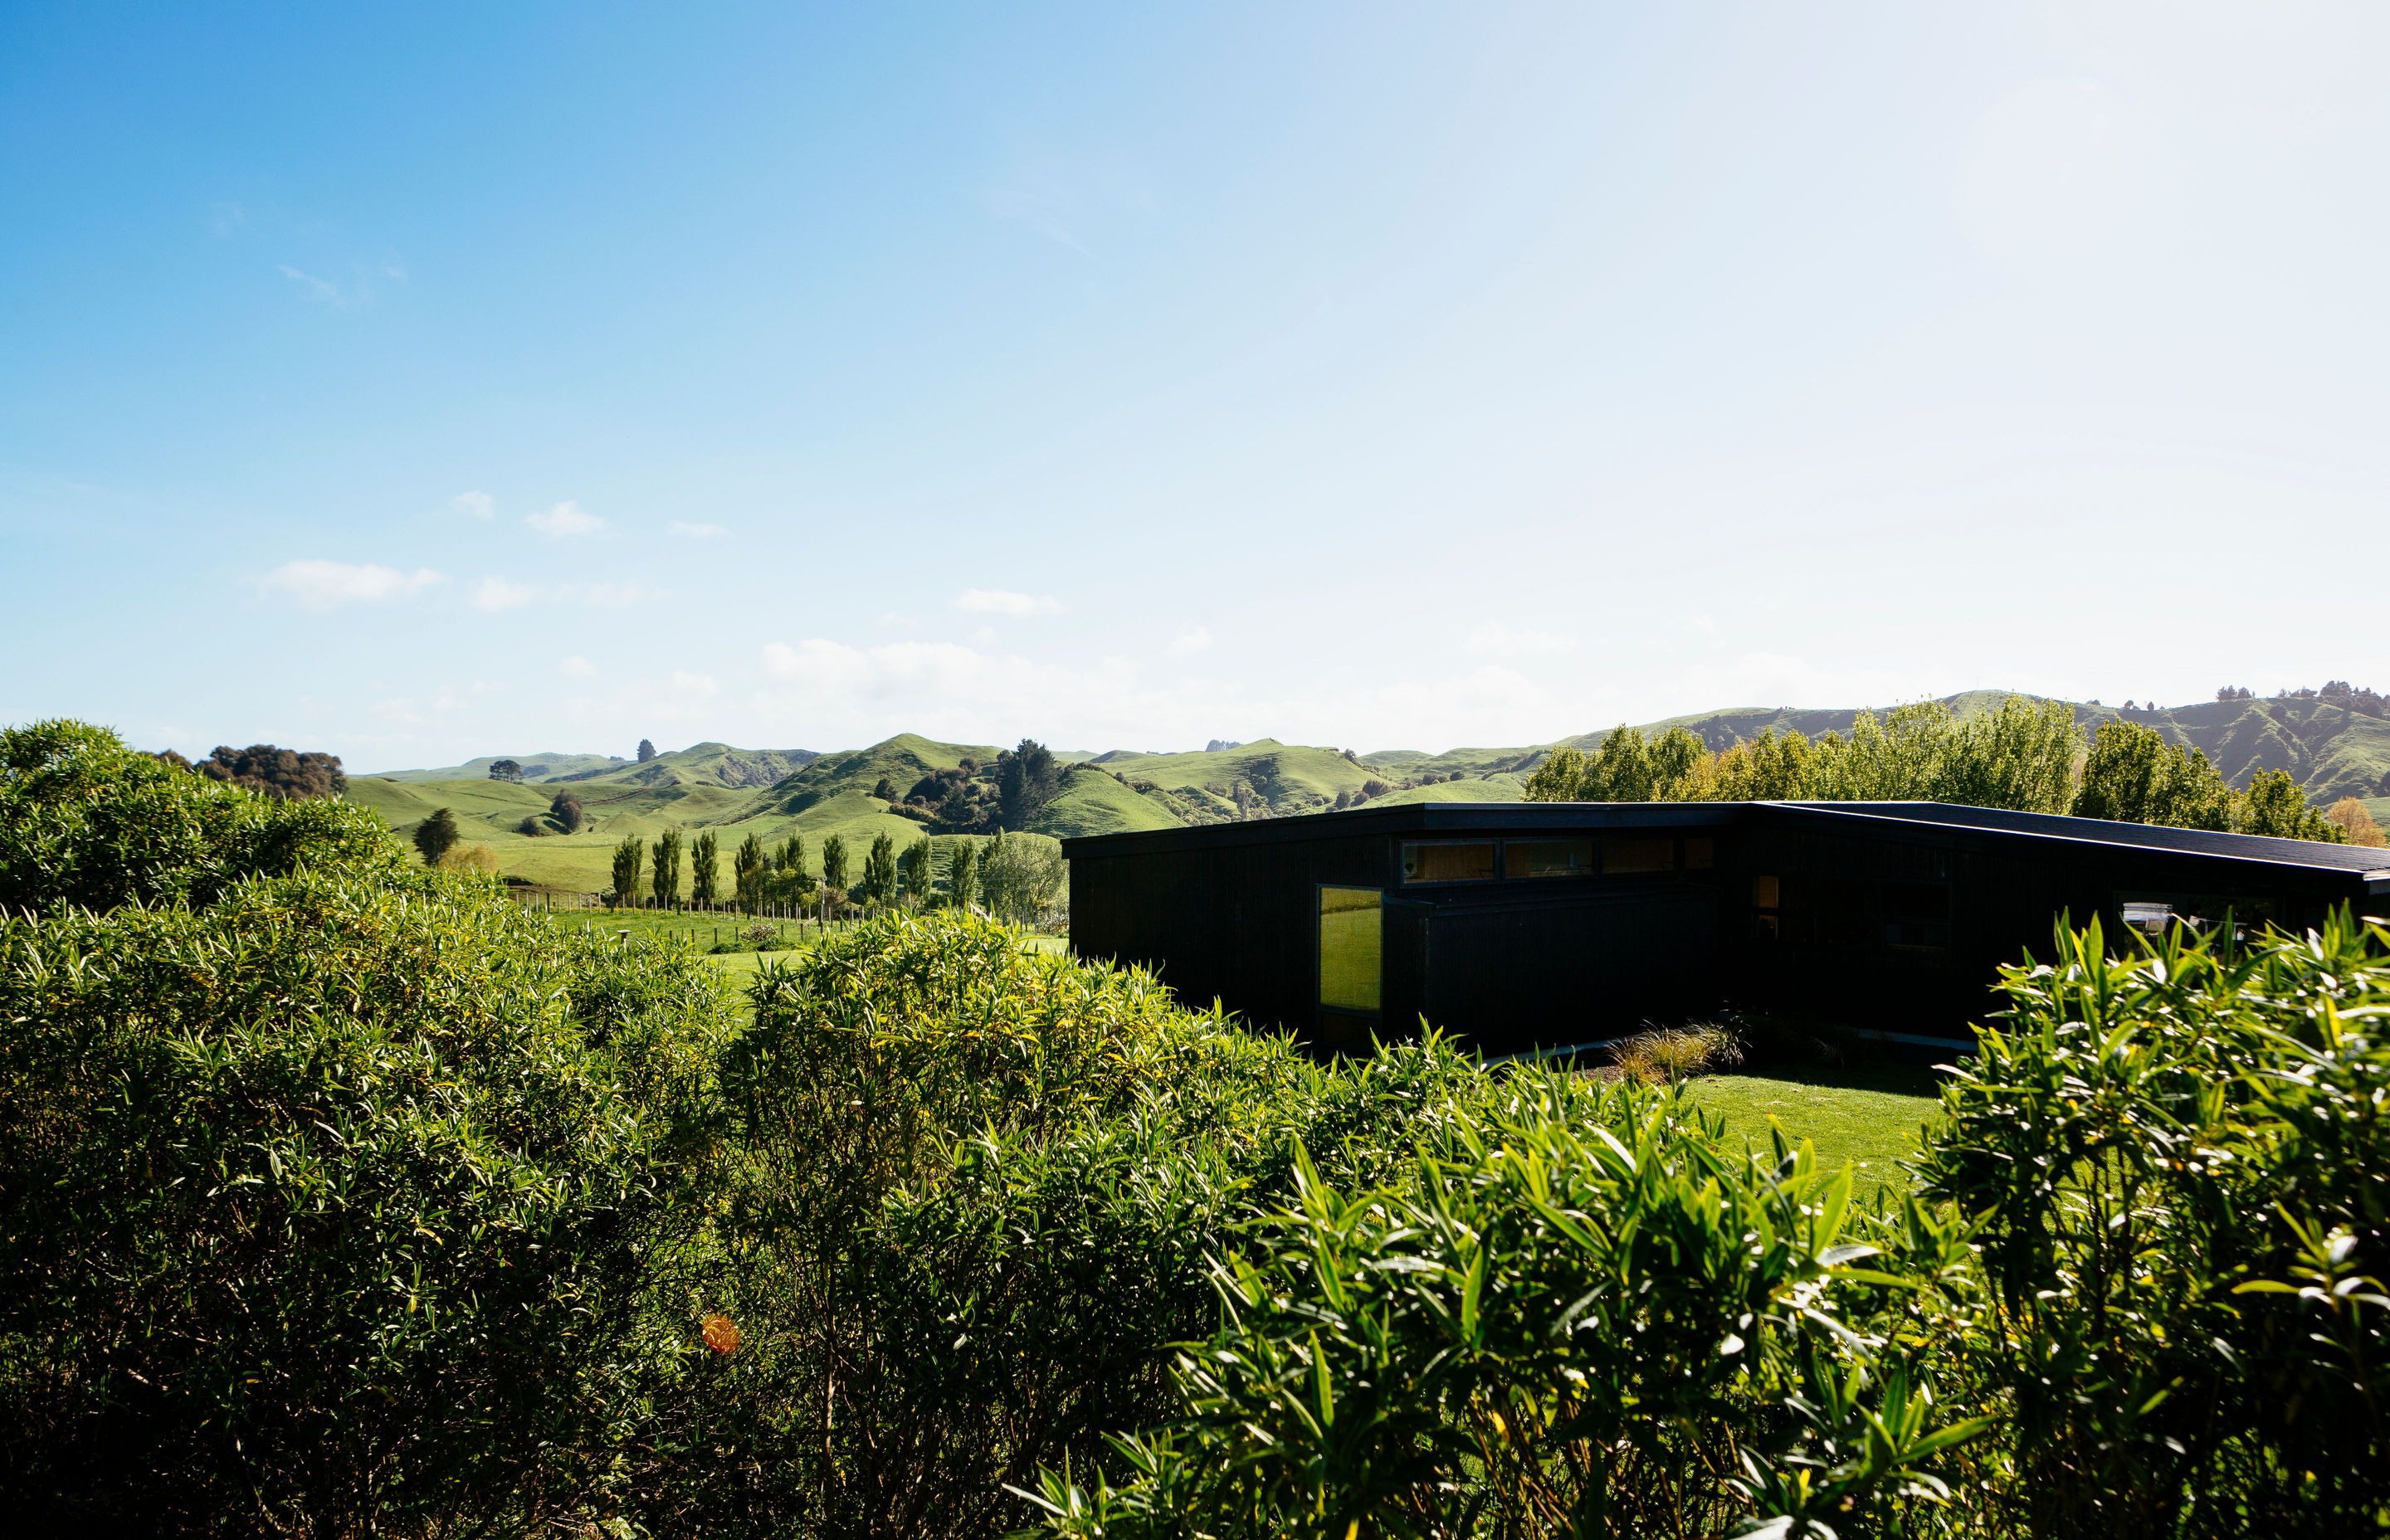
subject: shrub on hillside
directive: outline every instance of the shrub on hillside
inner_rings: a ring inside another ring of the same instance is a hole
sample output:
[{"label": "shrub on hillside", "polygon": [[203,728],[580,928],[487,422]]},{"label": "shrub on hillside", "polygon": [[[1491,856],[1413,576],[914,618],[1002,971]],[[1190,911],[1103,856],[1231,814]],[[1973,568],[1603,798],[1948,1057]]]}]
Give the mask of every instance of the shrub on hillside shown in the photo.
[{"label": "shrub on hillside", "polygon": [[340,757],[325,752],[290,751],[268,744],[256,744],[241,750],[218,745],[208,758],[190,767],[201,776],[276,798],[289,799],[341,796],[348,785]]},{"label": "shrub on hillside", "polygon": [[398,855],[380,822],[366,810],[325,800],[276,800],[185,772],[126,747],[113,732],[79,722],[53,721],[0,729],[0,909],[42,910],[63,905],[102,910],[133,902],[211,904],[239,879],[318,866],[388,873],[400,866]]}]

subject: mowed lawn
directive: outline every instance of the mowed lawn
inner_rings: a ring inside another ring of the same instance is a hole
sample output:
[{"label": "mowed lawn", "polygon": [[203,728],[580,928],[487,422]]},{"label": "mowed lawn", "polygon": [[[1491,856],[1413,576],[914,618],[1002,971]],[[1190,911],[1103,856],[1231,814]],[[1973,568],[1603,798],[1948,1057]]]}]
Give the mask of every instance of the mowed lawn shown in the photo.
[{"label": "mowed lawn", "polygon": [[1703,1107],[1726,1118],[1728,1144],[1767,1148],[1771,1119],[1792,1142],[1810,1140],[1820,1161],[1829,1166],[1853,1165],[1862,1192],[1879,1184],[1899,1189],[1909,1180],[1897,1162],[1911,1156],[1921,1127],[1938,1116],[1937,1072],[1922,1064],[1879,1062],[1838,1068],[1780,1072],[1774,1074],[1706,1075],[1689,1083],[1689,1094]]},{"label": "mowed lawn", "polygon": [[[753,978],[767,961],[792,961],[807,948],[799,946],[774,952],[736,952],[706,955],[705,960],[720,969],[736,982],[743,985]],[[1068,949],[1064,938],[1044,935],[1023,937],[1023,944],[1033,951],[1060,952]]]}]

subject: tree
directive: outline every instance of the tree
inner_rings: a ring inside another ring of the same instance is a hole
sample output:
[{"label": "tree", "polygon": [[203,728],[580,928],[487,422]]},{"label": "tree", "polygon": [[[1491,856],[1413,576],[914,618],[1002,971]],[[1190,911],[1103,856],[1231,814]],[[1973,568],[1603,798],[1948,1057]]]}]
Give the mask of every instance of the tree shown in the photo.
[{"label": "tree", "polygon": [[848,870],[847,849],[842,835],[832,834],[825,839],[822,854],[822,883],[827,888],[844,892],[848,885]]},{"label": "tree", "polygon": [[999,754],[997,765],[998,817],[1001,828],[1022,829],[1051,801],[1059,788],[1060,770],[1047,748],[1025,737],[1015,749]]},{"label": "tree", "polygon": [[524,780],[524,770],[520,763],[510,758],[503,758],[492,762],[488,772],[489,777],[495,780],[520,783]]},{"label": "tree", "polygon": [[[1562,746],[1554,749],[1528,777],[1523,789],[1523,799],[1530,802],[1561,802],[1576,800],[1577,790],[1585,774],[1585,755],[1574,747]],[[1362,794],[1365,799],[1371,794],[1365,784]]]},{"label": "tree", "polygon": [[191,767],[203,776],[281,799],[303,799],[340,796],[347,789],[340,757],[327,753],[284,750],[271,744],[256,744],[241,750],[219,745],[209,757]]},{"label": "tree", "polygon": [[1067,874],[1059,841],[1042,835],[1001,830],[983,853],[979,878],[985,906],[998,918],[1019,923],[1032,923],[1060,897]]},{"label": "tree", "polygon": [[690,850],[691,885],[691,901],[701,907],[718,902],[719,863],[717,836],[710,829],[696,836]]},{"label": "tree", "polygon": [[578,798],[569,791],[559,791],[552,800],[549,812],[549,818],[560,831],[566,834],[577,833],[588,824],[585,810]]},{"label": "tree", "polygon": [[651,740],[643,738],[638,744],[636,751],[636,761],[643,764],[657,758],[657,751]]},{"label": "tree", "polygon": [[426,866],[436,866],[462,837],[451,809],[443,807],[438,809],[415,828],[413,841]]},{"label": "tree", "polygon": [[2101,723],[2092,741],[2070,811],[2077,816],[2205,829],[2226,829],[2232,822],[2232,794],[2211,760],[2193,745],[2171,746],[2157,730],[2143,725],[2113,720]]},{"label": "tree", "polygon": [[948,882],[948,900],[956,909],[969,909],[978,897],[978,847],[974,841],[964,841],[955,852],[950,868]]},{"label": "tree", "polygon": [[2323,815],[2341,828],[2346,841],[2353,845],[2379,848],[2390,844],[2390,836],[2386,836],[2363,802],[2354,797],[2345,797],[2338,801]]},{"label": "tree", "polygon": [[2250,786],[2235,801],[2233,824],[2238,832],[2280,838],[2342,842],[2348,837],[2342,825],[2309,807],[2297,782],[2285,770],[2261,770],[2253,778]]},{"label": "tree", "polygon": [[893,841],[886,832],[875,836],[867,853],[860,879],[854,891],[857,898],[867,904],[879,905],[887,903],[895,896],[897,879]]},{"label": "tree", "polygon": [[740,908],[751,911],[760,908],[763,901],[763,881],[768,863],[764,845],[757,834],[750,831],[733,855],[734,900]]},{"label": "tree", "polygon": [[637,835],[625,835],[616,848],[612,859],[612,902],[616,905],[628,904],[636,907],[645,857],[645,845]]},{"label": "tree", "polygon": [[918,910],[928,906],[933,886],[933,851],[931,840],[924,834],[910,844],[898,859],[901,892],[908,906]]},{"label": "tree", "polygon": [[677,828],[665,831],[654,843],[651,854],[651,890],[657,907],[672,907],[679,902],[683,846],[681,832]]},{"label": "tree", "polygon": [[898,801],[898,791],[890,776],[883,775],[876,782],[870,793],[873,798],[885,802],[893,802]]}]

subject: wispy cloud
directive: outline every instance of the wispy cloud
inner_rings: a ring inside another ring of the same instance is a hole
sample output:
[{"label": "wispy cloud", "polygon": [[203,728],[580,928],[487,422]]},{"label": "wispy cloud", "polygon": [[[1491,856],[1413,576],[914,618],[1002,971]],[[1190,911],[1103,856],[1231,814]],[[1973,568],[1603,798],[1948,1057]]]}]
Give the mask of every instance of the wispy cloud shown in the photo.
[{"label": "wispy cloud", "polygon": [[1063,608],[1059,601],[1049,596],[1036,596],[1012,591],[973,588],[962,591],[952,602],[953,608],[966,613],[1013,616],[1023,616],[1059,612]]},{"label": "wispy cloud", "polygon": [[694,522],[675,520],[667,525],[668,533],[680,537],[701,540],[711,540],[729,534],[729,531],[721,524],[710,522]]},{"label": "wispy cloud", "polygon": [[594,534],[605,527],[604,520],[585,510],[574,501],[565,500],[548,508],[527,514],[523,522],[536,532],[552,538],[573,538]]},{"label": "wispy cloud", "polygon": [[559,672],[566,675],[575,677],[596,677],[599,672],[597,666],[587,658],[578,655],[570,655],[559,661],[558,667]]},{"label": "wispy cloud", "polygon": [[443,573],[423,567],[410,572],[378,564],[350,564],[312,558],[289,561],[258,580],[263,590],[286,596],[306,609],[322,610],[351,603],[380,603],[411,597],[430,586],[447,581]]},{"label": "wispy cloud", "polygon": [[541,596],[534,586],[494,576],[482,578],[476,586],[472,599],[473,609],[486,612],[500,612],[527,606]]},{"label": "wispy cloud", "polygon": [[277,264],[277,270],[288,278],[301,286],[305,297],[311,301],[337,308],[346,308],[357,302],[338,285],[287,264]]},{"label": "wispy cloud", "polygon": [[1564,653],[1574,649],[1578,644],[1576,637],[1569,634],[1547,631],[1513,629],[1497,623],[1488,623],[1476,628],[1467,638],[1464,645],[1469,652],[1479,657],[1504,659],[1528,656]]},{"label": "wispy cloud", "polygon": [[353,265],[348,282],[327,278],[287,263],[276,263],[277,271],[299,287],[305,300],[337,309],[350,309],[370,304],[376,297],[378,281],[394,282],[403,286],[407,280],[407,270],[397,260],[386,260],[376,263]]},{"label": "wispy cloud", "polygon": [[561,585],[553,592],[559,601],[596,608],[626,608],[648,602],[662,596],[659,591],[635,582],[599,581]]},{"label": "wispy cloud", "polygon": [[1176,657],[1189,656],[1206,649],[1213,644],[1214,638],[1207,627],[1198,625],[1176,635],[1166,647],[1165,651],[1168,656]]},{"label": "wispy cloud", "polygon": [[1053,242],[1087,256],[1093,255],[1064,222],[1068,212],[1065,200],[1059,196],[1011,187],[988,188],[981,195],[983,205],[997,218],[1022,224]]},{"label": "wispy cloud", "polygon": [[623,609],[644,603],[660,596],[656,590],[634,582],[599,581],[540,585],[493,575],[482,578],[475,586],[471,601],[474,608],[486,612],[502,612],[538,603],[572,605],[601,609]]},{"label": "wispy cloud", "polygon": [[485,491],[469,490],[457,494],[450,500],[449,507],[453,512],[482,520],[491,519],[495,513],[495,498]]},{"label": "wispy cloud", "polygon": [[211,232],[219,237],[227,237],[246,222],[247,212],[243,205],[234,201],[219,201],[212,206],[208,222]]}]

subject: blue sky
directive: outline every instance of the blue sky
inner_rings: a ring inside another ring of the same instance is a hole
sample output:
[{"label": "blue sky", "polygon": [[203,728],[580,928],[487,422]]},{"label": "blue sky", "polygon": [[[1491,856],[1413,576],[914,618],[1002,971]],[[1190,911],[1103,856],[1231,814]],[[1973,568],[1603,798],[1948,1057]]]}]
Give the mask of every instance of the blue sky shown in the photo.
[{"label": "blue sky", "polygon": [[21,6],[0,13],[0,551],[13,618],[0,721],[72,713],[189,751],[261,739],[336,751],[362,771],[526,749],[624,752],[639,738],[831,750],[909,729],[953,739],[1167,749],[1264,735],[1363,749],[1512,743],[1726,704],[1877,704],[1982,686],[2181,702],[2230,684],[2390,683],[2383,615],[2390,492],[2389,94],[2379,85],[2390,12],[2379,6],[970,7]]}]

